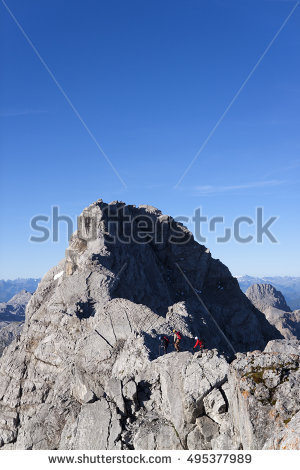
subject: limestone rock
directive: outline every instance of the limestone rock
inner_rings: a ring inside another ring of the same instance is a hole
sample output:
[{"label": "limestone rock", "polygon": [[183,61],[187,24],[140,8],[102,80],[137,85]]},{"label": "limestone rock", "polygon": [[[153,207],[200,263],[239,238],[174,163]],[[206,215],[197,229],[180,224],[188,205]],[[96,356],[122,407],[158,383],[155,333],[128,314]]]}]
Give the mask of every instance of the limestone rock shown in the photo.
[{"label": "limestone rock", "polygon": [[265,450],[269,449],[272,450],[299,450],[300,434],[300,411],[294,415],[290,420],[286,420],[285,424],[285,428],[278,434],[274,436],[267,440],[263,448]]},{"label": "limestone rock", "polygon": [[[23,331],[19,342],[14,341],[5,349],[0,361],[0,444],[5,449],[173,449],[226,447],[236,449],[240,442],[234,429],[250,428],[244,446],[261,447],[275,434],[273,423],[269,420],[267,431],[263,430],[261,422],[253,429],[255,417],[252,411],[255,403],[261,403],[264,420],[271,409],[263,402],[269,399],[264,388],[252,395],[253,377],[242,380],[242,374],[248,371],[252,357],[243,353],[264,348],[269,341],[283,337],[250,302],[240,290],[236,280],[219,260],[214,260],[207,249],[197,243],[187,229],[155,208],[148,206],[135,207],[119,202],[107,204],[100,200],[84,210],[63,260],[46,274],[28,303]],[[297,411],[296,385],[298,378],[294,359],[281,354],[257,353],[253,358],[256,367],[268,368],[270,364],[280,370],[280,380],[270,400],[276,400],[275,412],[289,420]],[[244,390],[251,395],[250,414],[243,409],[245,426],[237,422]],[[161,355],[158,337],[163,334],[170,336],[170,346],[167,355]],[[204,337],[206,349],[201,353],[191,354],[195,336]],[[174,351],[172,332],[174,328],[183,333],[179,353]],[[266,387],[277,380],[276,375],[264,377]],[[199,292],[207,310],[198,301],[195,289]],[[172,238],[179,236],[185,243],[173,243]],[[239,351],[236,361],[229,365],[234,356],[233,350]],[[142,232],[137,229],[140,221],[145,225]],[[128,228],[126,221],[129,216],[132,222]],[[129,227],[131,238],[125,240]],[[151,242],[143,243],[146,234]],[[286,381],[285,369],[290,372]],[[12,410],[17,416],[10,416]]]},{"label": "limestone rock", "polygon": [[273,340],[269,342],[268,343],[264,350],[266,352],[280,353],[287,354],[292,354],[299,355],[300,357],[300,341],[298,340]]},{"label": "limestone rock", "polygon": [[256,308],[263,312],[268,322],[274,326],[282,335],[285,339],[289,340],[300,339],[300,310],[296,310],[292,312],[290,308],[286,303],[285,299],[281,292],[277,290],[270,284],[253,284],[246,292],[247,296]]},{"label": "limestone rock", "polygon": [[229,406],[234,427],[237,431],[237,436],[243,449],[262,449],[270,439],[274,443],[279,435],[284,431],[286,423],[290,421],[298,412],[300,407],[299,381],[300,377],[299,364],[300,357],[293,354],[274,353],[266,352],[262,353],[255,351],[246,355],[241,354],[231,365],[229,375],[229,383],[231,390],[229,401]]},{"label": "limestone rock", "polygon": [[0,322],[0,356],[2,355],[3,351],[14,339],[19,337],[22,331],[24,322]]},{"label": "limestone rock", "polygon": [[212,419],[217,422],[222,421],[222,417],[221,415],[225,413],[227,410],[228,406],[220,390],[216,388],[214,388],[204,399],[204,406],[206,415],[207,415]]},{"label": "limestone rock", "polygon": [[211,441],[211,440],[218,432],[219,426],[213,420],[206,416],[203,416],[196,419],[196,423],[200,431],[202,436],[204,437],[205,441]]},{"label": "limestone rock", "polygon": [[115,406],[103,398],[91,404],[87,404],[82,407],[78,417],[76,425],[70,438],[68,448],[75,449],[120,449],[121,447],[120,438],[122,429],[120,423],[120,419],[116,411]]},{"label": "limestone rock", "polygon": [[290,308],[287,304],[283,294],[270,284],[255,284],[247,288],[246,295],[251,301],[259,310],[263,312],[266,308],[271,307],[287,312],[291,312]]}]

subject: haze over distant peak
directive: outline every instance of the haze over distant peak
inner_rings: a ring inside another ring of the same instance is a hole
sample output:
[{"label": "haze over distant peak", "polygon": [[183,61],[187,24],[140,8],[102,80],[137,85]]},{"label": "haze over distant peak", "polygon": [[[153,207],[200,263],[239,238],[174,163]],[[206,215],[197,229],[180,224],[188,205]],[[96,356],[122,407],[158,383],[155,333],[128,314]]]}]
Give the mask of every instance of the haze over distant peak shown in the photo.
[{"label": "haze over distant peak", "polygon": [[284,296],[288,305],[289,305],[292,310],[300,309],[300,277],[294,276],[270,276],[258,277],[245,275],[243,276],[236,276],[242,291],[246,292],[249,287],[255,284],[270,284],[280,291]]},{"label": "haze over distant peak", "polygon": [[35,292],[39,282],[40,282],[40,278],[17,278],[12,280],[8,279],[9,280],[0,279],[0,302],[8,302],[14,295],[23,290],[25,290],[31,293]]}]

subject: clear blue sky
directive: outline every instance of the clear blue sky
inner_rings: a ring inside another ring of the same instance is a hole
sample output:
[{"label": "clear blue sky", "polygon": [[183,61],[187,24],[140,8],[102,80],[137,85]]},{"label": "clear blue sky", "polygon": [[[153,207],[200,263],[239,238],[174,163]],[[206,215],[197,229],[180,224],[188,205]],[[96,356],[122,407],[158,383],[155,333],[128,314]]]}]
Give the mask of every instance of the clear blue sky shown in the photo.
[{"label": "clear blue sky", "polygon": [[216,243],[216,234],[203,230],[213,256],[222,260],[234,274],[269,275],[299,275],[300,142],[299,138],[300,80],[300,5],[294,12],[257,67],[189,171],[177,186],[179,179],[295,5],[296,1],[248,0],[108,0],[5,0],[8,6],[75,107],[127,185],[123,186],[15,23],[1,1],[1,105],[0,112],[1,134],[1,229],[0,234],[1,278],[40,276],[63,257],[67,242],[66,230],[62,229],[59,242],[30,243],[30,219],[37,214],[51,215],[51,206],[58,205],[61,212],[74,218],[89,204],[100,197],[107,202],[118,199],[133,204],[151,204],[172,215],[191,215],[198,206],[209,217],[223,215],[228,227],[240,215],[253,217],[257,206],[264,207],[265,217],[280,216],[271,230],[280,242],[274,245],[265,239],[263,244]]}]

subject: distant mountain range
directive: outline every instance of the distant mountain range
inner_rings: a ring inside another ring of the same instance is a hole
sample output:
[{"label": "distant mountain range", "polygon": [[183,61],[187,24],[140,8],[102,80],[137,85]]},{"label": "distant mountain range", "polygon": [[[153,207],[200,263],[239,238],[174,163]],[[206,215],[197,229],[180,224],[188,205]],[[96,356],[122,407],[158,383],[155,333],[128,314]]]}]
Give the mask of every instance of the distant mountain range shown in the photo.
[{"label": "distant mountain range", "polygon": [[37,286],[41,279],[39,278],[19,278],[14,280],[0,280],[0,302],[6,302],[10,300],[14,295],[23,290],[25,290],[32,293],[36,291]]},{"label": "distant mountain range", "polygon": [[23,289],[15,295],[7,302],[0,302],[0,322],[24,321],[25,317],[25,313],[26,307],[32,295],[31,293]]},{"label": "distant mountain range", "polygon": [[270,284],[280,291],[284,296],[288,305],[289,305],[292,310],[300,309],[300,277],[281,276],[267,277],[257,277],[245,275],[243,276],[237,276],[240,287],[243,292],[246,292],[249,287],[255,284]]}]

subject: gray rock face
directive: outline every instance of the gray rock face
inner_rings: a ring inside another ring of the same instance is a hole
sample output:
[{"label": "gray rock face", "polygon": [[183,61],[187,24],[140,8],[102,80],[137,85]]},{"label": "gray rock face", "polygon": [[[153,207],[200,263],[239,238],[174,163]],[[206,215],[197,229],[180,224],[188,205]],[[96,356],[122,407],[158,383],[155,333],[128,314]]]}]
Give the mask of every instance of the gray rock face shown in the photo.
[{"label": "gray rock face", "polygon": [[280,332],[285,339],[290,340],[295,340],[300,339],[300,309],[292,312],[284,312],[275,308],[269,307],[264,312],[267,320],[271,324]]},{"label": "gray rock face", "polygon": [[17,337],[21,334],[24,323],[22,322],[0,322],[0,357],[2,354],[4,349]]},{"label": "gray rock face", "polygon": [[292,417],[290,421],[286,419],[286,423],[284,429],[274,436],[267,440],[264,446],[263,450],[278,450],[276,449],[283,450],[299,450],[300,432],[300,411]]},{"label": "gray rock face", "polygon": [[248,288],[246,294],[255,307],[264,313],[269,323],[276,327],[276,328],[286,340],[300,339],[300,310],[291,311],[282,294],[269,284],[256,284]]},{"label": "gray rock face", "polygon": [[227,398],[226,400],[226,395],[222,394],[220,390],[214,388],[204,399],[204,405],[206,414],[212,419],[216,422],[222,422],[223,414],[227,411],[228,407]]},{"label": "gray rock face", "polygon": [[[238,354],[237,358],[231,365],[228,381],[230,389],[229,404],[234,427],[236,431],[236,437],[243,449],[282,448],[279,436],[286,435],[286,425],[296,416],[300,409],[300,403],[299,380],[300,376],[299,365],[300,355],[269,352],[262,353],[256,351],[246,354]],[[291,446],[299,446],[299,441],[295,440]],[[296,430],[299,436],[299,429]]]},{"label": "gray rock face", "polygon": [[291,312],[290,307],[286,303],[285,299],[281,292],[277,290],[270,284],[255,284],[247,288],[246,295],[251,301],[260,311],[264,312],[265,309],[271,307],[287,312]]},{"label": "gray rock face", "polygon": [[271,340],[267,345],[264,351],[267,352],[279,353],[286,354],[292,354],[300,356],[300,341],[298,340]]},{"label": "gray rock face", "polygon": [[[47,273],[27,306],[25,323],[20,342],[13,341],[5,350],[0,361],[0,444],[6,449],[149,449],[238,448],[241,442],[235,431],[237,411],[236,396],[240,396],[243,384],[238,377],[239,367],[229,365],[226,359],[233,356],[232,349],[243,352],[265,347],[268,341],[282,337],[252,305],[240,290],[237,282],[223,264],[213,259],[206,248],[196,243],[188,230],[153,207],[145,206],[138,208],[120,203],[105,204],[100,200],[85,210],[79,222],[79,231],[73,235],[65,259]],[[180,353],[175,352],[172,343],[167,355],[159,356],[158,335],[167,334],[171,340],[173,328],[183,334]],[[134,238],[125,243],[119,239],[112,243],[110,239],[117,233],[126,236],[125,216],[136,217],[130,226]],[[195,335],[204,338],[206,348],[203,352],[191,353]],[[255,441],[255,445],[263,446],[267,438],[273,438],[273,429],[270,424],[268,434]],[[280,383],[282,398],[294,391],[284,382]],[[152,240],[146,244],[140,242],[145,234],[158,236],[159,240]],[[173,243],[170,239],[174,233],[185,238],[185,243]],[[266,390],[255,391],[254,400],[266,399]],[[197,290],[209,311],[203,308],[190,284]],[[288,359],[280,357],[279,369],[289,367]],[[284,416],[292,417],[294,408],[286,397],[289,410]],[[121,218],[114,222],[120,208],[125,209]],[[137,225],[143,221],[143,231],[139,233]],[[250,438],[244,444],[254,445]],[[218,330],[215,320],[226,337]],[[278,380],[270,376],[266,380]]]}]

